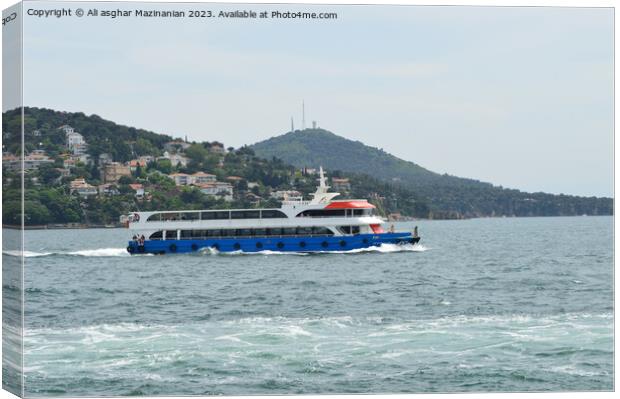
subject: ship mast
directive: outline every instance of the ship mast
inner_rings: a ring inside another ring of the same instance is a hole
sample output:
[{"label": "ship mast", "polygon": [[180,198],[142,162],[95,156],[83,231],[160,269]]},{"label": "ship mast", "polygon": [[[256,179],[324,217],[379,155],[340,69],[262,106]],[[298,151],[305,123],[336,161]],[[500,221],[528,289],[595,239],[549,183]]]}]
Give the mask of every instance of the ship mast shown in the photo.
[{"label": "ship mast", "polygon": [[315,193],[312,194],[313,198],[310,203],[315,204],[328,203],[332,199],[341,193],[329,193],[328,190],[330,187],[326,183],[324,172],[322,166],[320,166],[319,173],[319,184],[316,189]]}]

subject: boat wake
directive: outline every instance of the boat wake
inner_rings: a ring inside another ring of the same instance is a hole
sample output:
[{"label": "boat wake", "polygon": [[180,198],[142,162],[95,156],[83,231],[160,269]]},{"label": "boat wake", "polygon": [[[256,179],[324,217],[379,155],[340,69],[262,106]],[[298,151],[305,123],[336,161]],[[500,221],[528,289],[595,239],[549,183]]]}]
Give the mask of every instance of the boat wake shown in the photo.
[{"label": "boat wake", "polygon": [[3,251],[3,254],[8,256],[19,257],[23,255],[26,258],[31,258],[51,256],[71,256],[94,257],[121,257],[130,256],[127,252],[125,248],[100,248],[98,249],[90,249],[75,251],[42,252],[26,251],[28,250],[22,251]]},{"label": "boat wake", "polygon": [[254,252],[235,251],[231,252],[221,252],[214,248],[206,247],[199,250],[197,255],[210,255],[233,256],[261,256],[277,255],[300,256],[318,255],[339,254],[350,254],[373,253],[387,253],[410,252],[424,252],[430,249],[421,244],[407,244],[403,245],[395,244],[383,244],[379,246],[341,251],[298,252],[294,251],[278,251],[266,250]]},{"label": "boat wake", "polygon": [[[267,250],[256,252],[245,252],[241,251],[227,252],[221,252],[213,248],[203,248],[198,251],[197,255],[245,256],[252,255],[260,255],[264,256],[277,255],[300,256],[316,255],[339,254],[383,253],[414,252],[426,252],[428,248],[420,244],[408,244],[404,245],[390,244],[382,244],[381,246],[341,251],[302,252],[282,251],[275,251]],[[127,257],[131,255],[123,248],[99,248],[97,249],[89,249],[74,251],[39,252],[24,250],[23,255],[26,258],[32,258],[54,256],[104,257]],[[7,250],[2,252],[5,255],[16,257],[22,256],[22,252],[18,251]]]},{"label": "boat wake", "polygon": [[384,253],[409,252],[424,252],[430,249],[421,244],[382,244],[381,246],[375,247],[364,248],[356,249],[345,251],[339,251],[321,252],[324,253],[332,253],[351,254],[371,252]]}]

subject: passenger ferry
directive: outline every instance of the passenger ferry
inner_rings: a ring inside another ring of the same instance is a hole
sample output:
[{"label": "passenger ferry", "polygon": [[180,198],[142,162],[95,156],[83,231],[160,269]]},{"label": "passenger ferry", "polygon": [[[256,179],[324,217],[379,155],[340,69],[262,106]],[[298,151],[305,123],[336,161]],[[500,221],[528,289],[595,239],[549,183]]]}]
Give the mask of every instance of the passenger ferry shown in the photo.
[{"label": "passenger ferry", "polygon": [[272,251],[291,252],[318,252],[345,251],[389,244],[414,244],[420,241],[416,228],[413,232],[384,231],[384,220],[376,214],[375,207],[366,200],[334,200],[340,193],[328,192],[322,167],[320,169],[319,185],[311,200],[305,201],[300,198],[283,201],[282,206],[276,209],[201,210],[150,212],[138,212],[128,217],[128,226],[133,237],[126,250],[131,254],[155,254],[186,253],[208,250],[223,252],[241,251],[246,252]]}]

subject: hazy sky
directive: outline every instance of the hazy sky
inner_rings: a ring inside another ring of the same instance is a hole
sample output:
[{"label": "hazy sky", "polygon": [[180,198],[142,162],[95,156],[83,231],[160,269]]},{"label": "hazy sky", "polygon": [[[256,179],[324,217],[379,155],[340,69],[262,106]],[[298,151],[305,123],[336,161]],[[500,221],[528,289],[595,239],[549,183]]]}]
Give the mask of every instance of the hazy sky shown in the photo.
[{"label": "hazy sky", "polygon": [[[24,101],[26,105],[96,114],[116,122],[194,140],[219,140],[235,148],[287,132],[294,116],[296,128],[301,126],[301,101],[305,100],[307,126],[315,119],[320,126],[348,138],[361,141],[438,172],[473,178],[521,190],[584,195],[613,195],[613,9],[386,6],[374,6],[176,5],[89,3],[92,9],[201,9],[301,10],[338,12],[338,19],[317,21],[281,20],[118,18],[24,18]],[[51,9],[59,5],[30,2],[24,8]]]}]

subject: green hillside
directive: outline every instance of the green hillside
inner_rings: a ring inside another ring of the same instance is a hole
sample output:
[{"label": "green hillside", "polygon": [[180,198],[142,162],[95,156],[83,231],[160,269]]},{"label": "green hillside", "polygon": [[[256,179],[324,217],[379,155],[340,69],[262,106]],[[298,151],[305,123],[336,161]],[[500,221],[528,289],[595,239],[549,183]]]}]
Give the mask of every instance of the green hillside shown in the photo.
[{"label": "green hillside", "polygon": [[[115,161],[124,162],[129,161],[133,157],[143,155],[161,155],[164,142],[172,141],[172,137],[137,128],[120,125],[102,118],[97,115],[86,115],[80,112],[71,113],[42,108],[25,107],[24,120],[24,141],[26,154],[35,149],[43,148],[53,157],[66,151],[63,132],[57,128],[65,124],[70,125],[83,135],[89,145],[89,154],[96,157],[104,153],[110,154]],[[18,153],[20,146],[19,140],[12,138],[10,134],[21,131],[21,109],[15,109],[3,113],[3,126],[4,150],[13,153]],[[33,132],[38,131],[39,136],[34,136]]]},{"label": "green hillside", "polygon": [[[307,198],[315,189],[318,176],[278,160],[260,158],[248,147],[224,149],[224,144],[215,141],[193,142],[177,139],[171,144],[172,137],[137,128],[120,125],[97,116],[28,107],[24,111],[24,132],[22,149],[22,125],[21,108],[3,113],[2,125],[3,141],[3,225],[14,226],[20,224],[22,204],[22,188],[17,156],[23,152],[30,163],[39,162],[27,168],[24,175],[25,224],[29,226],[58,225],[80,225],[89,226],[117,224],[121,215],[137,211],[164,210],[250,208],[278,207],[282,198],[278,193],[291,191]],[[351,181],[339,198],[367,198],[377,206],[382,215],[398,213],[404,216],[429,217],[429,208],[415,193],[368,176],[350,173],[334,173],[328,169],[329,178],[338,177]],[[192,175],[198,173],[205,173],[213,176],[219,184],[229,184],[231,193],[226,196],[194,183],[180,183],[174,180],[174,174]],[[74,154],[64,130],[68,125],[86,141],[85,154]],[[106,176],[110,169],[124,169],[123,175]],[[185,159],[185,163],[172,163],[172,157]],[[131,168],[131,164],[137,165],[141,158],[145,162]]]},{"label": "green hillside", "polygon": [[387,182],[398,184],[413,192],[431,207],[430,217],[457,217],[506,216],[538,216],[593,215],[609,215],[613,213],[613,201],[609,198],[582,197],[539,193],[528,193],[496,186],[476,180],[434,173],[414,163],[400,159],[380,149],[368,146],[358,141],[352,141],[322,129],[306,129],[302,131],[291,132],[251,145],[258,156],[269,159],[274,157],[299,167],[314,167],[321,165],[330,170],[338,170],[351,173],[368,174]]}]

